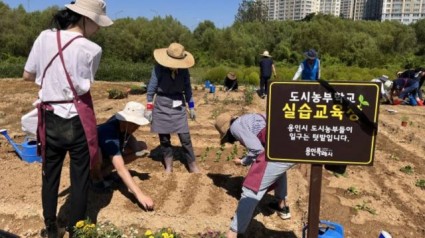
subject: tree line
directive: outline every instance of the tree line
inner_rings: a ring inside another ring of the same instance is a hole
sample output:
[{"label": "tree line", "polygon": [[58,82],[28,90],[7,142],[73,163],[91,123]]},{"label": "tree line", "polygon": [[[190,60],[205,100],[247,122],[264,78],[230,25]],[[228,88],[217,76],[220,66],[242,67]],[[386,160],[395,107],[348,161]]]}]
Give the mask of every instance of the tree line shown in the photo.
[{"label": "tree line", "polygon": [[[155,17],[150,20],[145,17],[116,19],[113,26],[100,30],[92,40],[101,45],[104,51],[102,61],[109,65],[114,66],[117,74],[122,72],[121,66],[135,66],[133,67],[124,67],[126,71],[134,69],[132,74],[139,73],[144,77],[148,76],[153,60],[152,53],[154,49],[166,47],[173,41],[182,43],[195,57],[197,61],[196,67],[252,67],[257,65],[260,53],[267,49],[277,64],[292,67],[297,65],[303,58],[303,52],[312,47],[318,52],[324,66],[350,66],[362,68],[408,68],[420,66],[425,58],[425,19],[410,25],[404,25],[398,22],[354,21],[323,14],[311,15],[301,21],[264,21],[264,19],[244,18],[244,11],[250,10],[241,6],[232,25],[225,28],[217,28],[213,22],[207,20],[202,22],[192,31],[171,16]],[[42,11],[26,12],[22,5],[14,9],[0,1],[0,13],[2,17],[0,24],[0,77],[11,76],[20,77],[25,60],[29,53],[33,42],[41,31],[51,27],[51,18],[58,8],[53,6]]]}]

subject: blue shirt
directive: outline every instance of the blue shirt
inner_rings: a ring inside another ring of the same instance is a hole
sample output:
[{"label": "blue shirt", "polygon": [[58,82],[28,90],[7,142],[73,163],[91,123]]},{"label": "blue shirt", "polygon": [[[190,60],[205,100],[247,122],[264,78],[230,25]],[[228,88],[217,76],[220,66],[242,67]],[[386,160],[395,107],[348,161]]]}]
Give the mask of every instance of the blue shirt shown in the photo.
[{"label": "blue shirt", "polygon": [[109,120],[102,124],[97,127],[98,136],[98,140],[99,146],[101,150],[103,158],[109,160],[111,156],[122,155],[121,153],[123,148],[124,140],[124,133],[121,133],[120,130],[119,120],[112,116]]}]

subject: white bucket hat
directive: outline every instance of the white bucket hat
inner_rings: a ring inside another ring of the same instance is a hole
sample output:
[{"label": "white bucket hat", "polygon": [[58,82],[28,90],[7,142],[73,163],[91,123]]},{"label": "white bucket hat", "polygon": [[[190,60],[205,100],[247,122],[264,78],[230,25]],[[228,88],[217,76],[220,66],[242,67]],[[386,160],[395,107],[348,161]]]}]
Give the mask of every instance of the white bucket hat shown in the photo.
[{"label": "white bucket hat", "polygon": [[171,43],[168,48],[165,48],[155,49],[153,53],[155,59],[159,64],[169,68],[189,68],[191,67],[196,63],[192,54],[185,50],[184,46],[178,43]]},{"label": "white bucket hat", "polygon": [[94,21],[97,25],[101,27],[105,27],[109,26],[113,24],[113,22],[106,14],[106,3],[102,0],[76,0],[74,4],[66,4],[65,7],[79,14],[87,17]]},{"label": "white bucket hat", "polygon": [[123,111],[118,112],[115,116],[118,120],[123,121],[131,122],[141,126],[149,124],[149,122],[144,116],[145,106],[142,104],[137,102],[131,101],[126,104],[126,105]]}]

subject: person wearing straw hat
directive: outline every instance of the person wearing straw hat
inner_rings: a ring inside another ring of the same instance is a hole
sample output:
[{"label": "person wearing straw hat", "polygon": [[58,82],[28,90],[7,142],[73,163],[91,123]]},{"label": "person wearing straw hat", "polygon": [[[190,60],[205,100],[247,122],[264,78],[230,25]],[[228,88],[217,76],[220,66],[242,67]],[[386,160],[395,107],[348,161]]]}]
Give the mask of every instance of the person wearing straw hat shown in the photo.
[{"label": "person wearing straw hat", "polygon": [[313,49],[311,49],[303,53],[306,59],[300,64],[292,80],[296,80],[301,76],[302,81],[303,80],[316,80],[320,79],[320,61],[317,56],[317,52]]},{"label": "person wearing straw hat", "polygon": [[[143,193],[133,179],[128,169],[125,164],[129,163],[140,157],[146,157],[149,153],[146,149],[146,144],[137,141],[133,134],[139,127],[150,123],[144,116],[145,106],[137,102],[131,101],[126,104],[124,110],[118,112],[103,124],[99,125],[97,129],[98,133],[101,163],[98,164],[92,172],[93,181],[92,185],[95,191],[110,189],[110,186],[117,180],[122,180],[129,190],[136,198],[139,203],[147,210],[154,209],[154,204],[151,198]],[[115,169],[119,177],[114,177],[111,173],[112,168]],[[109,176],[110,180],[107,179]]]},{"label": "person wearing straw hat", "polygon": [[169,174],[173,169],[173,150],[170,138],[170,133],[177,133],[185,155],[189,172],[200,172],[196,163],[187,120],[186,104],[188,105],[190,118],[194,121],[196,117],[195,110],[195,104],[192,95],[189,68],[193,66],[195,62],[193,55],[189,52],[185,50],[184,46],[178,43],[171,43],[167,48],[155,49],[153,54],[157,63],[153,68],[150,80],[147,89],[147,109],[145,115],[151,123],[151,132],[158,133],[162,152],[165,171]]},{"label": "person wearing straw hat", "polygon": [[260,68],[260,85],[259,94],[261,98],[265,98],[267,94],[268,86],[268,82],[271,77],[273,72],[274,78],[276,78],[277,77],[275,67],[273,62],[272,57],[266,49],[261,55],[260,53],[261,57],[259,64]]},{"label": "person wearing straw hat", "polygon": [[238,86],[237,77],[235,73],[233,72],[229,72],[226,76],[224,80],[224,87],[225,91],[236,91],[238,90]]},{"label": "person wearing straw hat", "polygon": [[[37,131],[38,151],[43,160],[42,175],[42,201],[44,222],[46,226],[42,235],[49,237],[56,237],[60,235],[56,220],[57,216],[58,192],[63,162],[68,151],[70,155],[70,212],[67,216],[68,220],[68,229],[73,227],[77,221],[86,219],[87,204],[90,166],[94,166],[98,157],[98,142],[96,128],[96,122],[90,90],[96,72],[98,68],[103,48],[88,39],[92,36],[102,27],[106,27],[113,24],[112,20],[106,15],[106,3],[101,0],[76,0],[75,2],[65,5],[65,9],[59,11],[52,17],[53,29],[43,30],[35,41],[25,65],[23,76],[24,80],[33,81],[40,86],[39,94],[38,113],[39,117]],[[71,228],[70,237],[74,234]]]},{"label": "person wearing straw hat", "polygon": [[227,238],[236,238],[238,234],[243,234],[245,233],[252,218],[255,209],[258,203],[269,190],[274,189],[276,201],[269,204],[269,208],[274,209],[282,219],[288,219],[292,216],[286,202],[287,192],[287,178],[286,171],[294,166],[294,163],[271,162],[266,161],[264,148],[265,144],[266,120],[266,116],[262,114],[254,113],[245,114],[239,117],[235,117],[228,113],[223,113],[216,118],[215,127],[220,135],[220,144],[229,143],[234,143],[238,141],[247,148],[248,152],[242,159],[237,158],[234,160],[235,164],[247,165],[251,165],[248,173],[243,182],[242,193],[238,206],[232,220],[229,231],[227,233]]}]

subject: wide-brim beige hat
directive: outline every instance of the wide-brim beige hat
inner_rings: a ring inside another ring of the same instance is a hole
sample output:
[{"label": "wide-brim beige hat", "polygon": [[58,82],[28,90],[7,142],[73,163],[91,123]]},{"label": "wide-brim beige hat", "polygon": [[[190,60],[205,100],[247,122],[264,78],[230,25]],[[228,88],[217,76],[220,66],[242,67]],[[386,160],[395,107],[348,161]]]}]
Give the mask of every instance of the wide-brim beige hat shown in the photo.
[{"label": "wide-brim beige hat", "polygon": [[227,78],[231,80],[236,80],[237,77],[235,73],[234,72],[230,72],[227,74]]},{"label": "wide-brim beige hat", "polygon": [[229,135],[230,131],[229,130],[231,121],[233,117],[231,114],[227,113],[223,113],[216,118],[215,127],[219,133],[220,135],[220,144],[223,144],[229,141]]},{"label": "wide-brim beige hat", "polygon": [[65,7],[79,14],[87,17],[94,21],[97,25],[101,27],[105,27],[109,26],[113,24],[113,22],[106,14],[106,3],[102,0],[76,0],[75,3],[71,4],[66,4]]},{"label": "wide-brim beige hat", "polygon": [[165,48],[155,49],[153,54],[156,61],[161,65],[170,68],[188,68],[192,67],[195,63],[195,60],[192,54],[185,50],[184,46],[178,43],[171,43],[168,48]]},{"label": "wide-brim beige hat", "polygon": [[271,56],[267,50],[265,51],[261,54],[259,55],[266,57],[271,57]]},{"label": "wide-brim beige hat", "polygon": [[131,122],[133,123],[141,126],[149,124],[149,121],[145,118],[144,114],[145,110],[145,106],[142,104],[137,102],[131,101],[126,104],[125,108],[121,111],[116,113],[115,116],[118,120],[122,121]]}]

